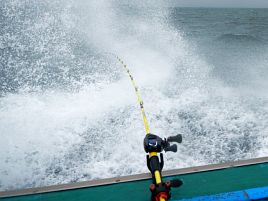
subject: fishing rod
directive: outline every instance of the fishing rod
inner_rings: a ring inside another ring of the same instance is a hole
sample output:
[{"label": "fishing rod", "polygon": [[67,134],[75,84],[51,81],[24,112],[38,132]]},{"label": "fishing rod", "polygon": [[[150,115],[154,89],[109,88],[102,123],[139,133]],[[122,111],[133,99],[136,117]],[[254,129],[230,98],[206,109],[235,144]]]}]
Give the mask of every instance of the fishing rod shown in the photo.
[{"label": "fishing rod", "polygon": [[[143,119],[144,127],[145,127],[146,135],[144,139],[144,149],[147,154],[146,157],[147,162],[147,166],[152,175],[153,182],[150,186],[151,196],[151,201],[168,201],[171,196],[171,191],[170,193],[172,187],[180,187],[183,183],[181,180],[177,179],[169,181],[164,182],[162,178],[162,174],[161,173],[164,165],[163,154],[161,153],[164,149],[165,152],[169,151],[173,152],[177,152],[177,144],[169,144],[173,142],[180,143],[182,142],[182,135],[180,134],[163,139],[156,135],[150,133],[150,129],[148,121],[145,112],[144,106],[139,90],[133,77],[129,69],[125,63],[118,56],[114,55],[118,61],[122,64],[126,71],[128,75],[135,90],[136,95],[139,103]],[[158,153],[160,153],[160,159],[159,161]]]}]

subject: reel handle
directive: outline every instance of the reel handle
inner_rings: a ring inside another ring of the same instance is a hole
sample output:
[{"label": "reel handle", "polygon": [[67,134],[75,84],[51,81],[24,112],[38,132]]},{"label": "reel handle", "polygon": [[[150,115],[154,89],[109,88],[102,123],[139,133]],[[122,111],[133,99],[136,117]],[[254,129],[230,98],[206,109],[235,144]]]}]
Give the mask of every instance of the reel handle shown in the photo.
[{"label": "reel handle", "polygon": [[168,151],[174,152],[177,152],[177,146],[178,145],[174,144],[170,146],[168,146],[164,149],[166,153]]},{"label": "reel handle", "polygon": [[171,187],[176,188],[181,186],[182,184],[183,186],[183,181],[179,179],[175,179],[170,181],[171,183]]},{"label": "reel handle", "polygon": [[169,142],[173,142],[180,143],[182,142],[182,136],[183,135],[179,134],[175,136],[171,136],[167,138],[168,143]]}]

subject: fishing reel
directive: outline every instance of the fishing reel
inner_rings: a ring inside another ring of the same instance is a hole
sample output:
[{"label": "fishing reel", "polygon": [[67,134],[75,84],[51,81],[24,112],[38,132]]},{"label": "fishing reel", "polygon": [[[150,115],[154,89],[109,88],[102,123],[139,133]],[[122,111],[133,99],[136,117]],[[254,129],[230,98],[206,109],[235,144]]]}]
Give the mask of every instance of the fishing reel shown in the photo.
[{"label": "fishing reel", "polygon": [[[162,179],[161,172],[163,168],[164,165],[163,154],[161,153],[164,149],[165,152],[169,151],[173,152],[177,152],[177,145],[175,144],[171,144],[173,145],[169,144],[173,142],[177,143],[181,143],[182,141],[182,135],[180,134],[166,138],[163,139],[156,135],[152,134],[147,134],[145,138],[144,139],[144,148],[146,153],[148,153],[155,152],[160,153],[160,161],[157,155],[147,155],[147,166],[151,173],[153,178],[153,182],[150,186],[151,196],[151,201],[158,201],[163,200],[168,201],[171,196],[171,192],[170,194],[171,188],[182,186],[181,185],[183,184],[182,180],[177,179],[165,182],[161,181]],[[157,182],[157,180],[155,172],[158,172],[160,177],[160,181]]]},{"label": "fishing reel", "polygon": [[146,153],[151,152],[157,152],[159,153],[163,151],[163,150],[166,152],[170,151],[173,152],[177,152],[177,145],[175,144],[170,145],[171,142],[181,143],[182,141],[182,136],[183,135],[179,134],[175,136],[171,136],[166,139],[166,138],[163,139],[153,134],[147,134],[145,138],[144,139],[144,148]]}]

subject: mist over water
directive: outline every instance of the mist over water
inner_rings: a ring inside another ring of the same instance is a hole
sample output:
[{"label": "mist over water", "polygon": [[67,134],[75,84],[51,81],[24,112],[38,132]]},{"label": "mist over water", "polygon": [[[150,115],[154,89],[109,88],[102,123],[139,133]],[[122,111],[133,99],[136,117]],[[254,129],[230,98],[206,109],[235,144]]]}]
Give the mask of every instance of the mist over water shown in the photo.
[{"label": "mist over water", "polygon": [[146,159],[143,147],[144,130],[139,109],[133,88],[123,68],[115,59],[113,53],[121,57],[131,70],[140,89],[152,132],[162,137],[183,133],[183,142],[178,148],[178,152],[165,154],[165,169],[170,169],[257,157],[266,156],[268,152],[268,105],[267,90],[268,66],[267,10],[257,9],[207,9],[167,8],[164,3],[158,7],[148,4],[131,5],[118,1],[41,1],[1,1],[0,8],[0,179],[0,190],[7,190],[89,180],[147,172]]}]

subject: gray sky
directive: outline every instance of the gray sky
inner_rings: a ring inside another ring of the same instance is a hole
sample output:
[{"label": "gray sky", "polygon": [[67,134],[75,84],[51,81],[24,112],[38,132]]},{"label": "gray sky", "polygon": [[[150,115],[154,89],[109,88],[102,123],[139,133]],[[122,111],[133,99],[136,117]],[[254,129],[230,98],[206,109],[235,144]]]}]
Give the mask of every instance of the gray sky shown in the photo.
[{"label": "gray sky", "polygon": [[176,5],[176,6],[189,7],[235,7],[257,8],[268,8],[268,0],[168,0],[169,4],[173,6]]}]

